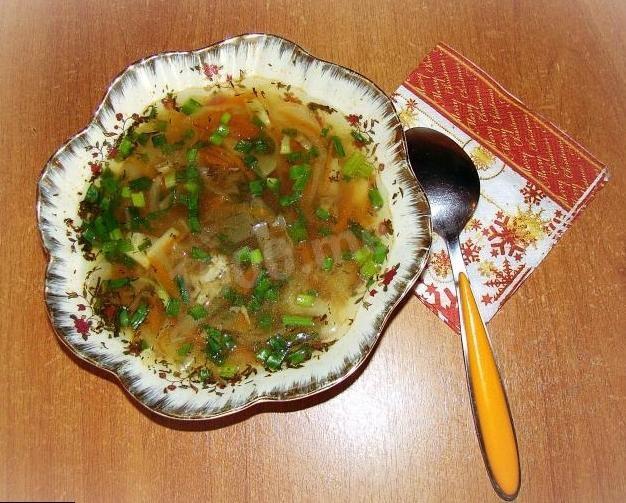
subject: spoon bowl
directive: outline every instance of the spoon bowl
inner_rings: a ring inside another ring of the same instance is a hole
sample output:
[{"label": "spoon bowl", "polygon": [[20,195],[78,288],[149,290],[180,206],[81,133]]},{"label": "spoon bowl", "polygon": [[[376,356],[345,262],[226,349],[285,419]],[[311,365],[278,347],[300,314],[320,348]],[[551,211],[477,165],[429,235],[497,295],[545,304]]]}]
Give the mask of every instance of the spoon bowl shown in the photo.
[{"label": "spoon bowl", "polygon": [[448,137],[434,130],[427,128],[412,128],[405,132],[411,167],[426,193],[431,206],[431,215],[433,230],[445,239],[459,235],[475,211],[480,195],[480,180],[476,169],[472,160],[458,144]]}]

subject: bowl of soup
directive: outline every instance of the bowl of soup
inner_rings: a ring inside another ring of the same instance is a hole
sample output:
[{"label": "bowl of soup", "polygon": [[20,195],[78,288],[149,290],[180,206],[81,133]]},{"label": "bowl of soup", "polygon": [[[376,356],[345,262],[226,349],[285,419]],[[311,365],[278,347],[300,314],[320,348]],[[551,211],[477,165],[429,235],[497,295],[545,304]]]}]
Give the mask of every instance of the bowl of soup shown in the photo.
[{"label": "bowl of soup", "polygon": [[49,262],[45,280],[45,298],[52,323],[60,340],[78,357],[114,374],[131,396],[156,413],[180,419],[208,419],[233,413],[263,401],[298,399],[329,388],[355,371],[373,349],[391,313],[425,266],[431,239],[429,208],[423,192],[408,167],[402,127],[387,95],[358,73],[314,57],[290,41],[272,35],[248,33],[196,51],[159,54],[134,63],[114,80],[88,126],[65,144],[49,160],[39,181],[38,220]]}]

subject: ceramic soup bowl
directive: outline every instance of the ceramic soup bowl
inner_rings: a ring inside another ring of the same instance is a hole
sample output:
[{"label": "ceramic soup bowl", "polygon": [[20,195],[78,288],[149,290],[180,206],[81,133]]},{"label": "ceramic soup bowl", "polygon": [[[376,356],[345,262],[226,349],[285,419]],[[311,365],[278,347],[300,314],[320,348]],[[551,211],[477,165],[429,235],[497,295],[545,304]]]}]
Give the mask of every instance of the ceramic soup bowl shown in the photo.
[{"label": "ceramic soup bowl", "polygon": [[[63,145],[46,164],[39,182],[38,218],[44,246],[49,255],[45,284],[45,298],[52,323],[60,340],[78,357],[114,374],[131,396],[156,413],[180,419],[209,419],[233,413],[261,402],[293,400],[317,393],[342,381],[363,363],[381,335],[387,319],[420,274],[426,262],[431,242],[429,207],[423,192],[409,168],[402,127],[390,100],[375,84],[353,71],[314,57],[292,42],[267,34],[248,34],[225,40],[200,50],[157,54],[134,63],[113,81],[88,126]],[[344,114],[355,127],[366,129],[375,141],[380,190],[389,198],[393,235],[387,261],[380,274],[358,302],[358,311],[348,331],[326,350],[299,367],[271,373],[260,368],[235,384],[222,386],[208,385],[132,350],[129,341],[108,331],[92,308],[86,283],[97,267],[97,261],[86,260],[76,241],[76,226],[80,225],[79,204],[92,175],[103,167],[116,142],[134,116],[170,91],[213,86],[244,86],[254,77],[278,81],[302,90],[307,96]]]}]

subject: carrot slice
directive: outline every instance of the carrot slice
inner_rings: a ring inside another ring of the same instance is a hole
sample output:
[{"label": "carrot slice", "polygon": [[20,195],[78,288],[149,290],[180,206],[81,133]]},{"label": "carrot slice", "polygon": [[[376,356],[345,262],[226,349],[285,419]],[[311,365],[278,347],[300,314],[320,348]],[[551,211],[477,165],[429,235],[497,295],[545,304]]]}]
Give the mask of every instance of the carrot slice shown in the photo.
[{"label": "carrot slice", "polygon": [[211,133],[218,127],[222,112],[218,111],[213,111],[201,117],[196,118],[192,121],[193,126],[206,132]]},{"label": "carrot slice", "polygon": [[207,104],[209,106],[214,106],[219,105],[221,106],[226,105],[234,107],[241,107],[245,105],[246,98],[244,95],[230,96],[223,94],[217,94],[208,101]]},{"label": "carrot slice", "polygon": [[233,115],[228,125],[230,129],[230,134],[239,139],[249,139],[257,137],[261,131],[258,126],[251,122],[250,118],[244,115]]},{"label": "carrot slice", "polygon": [[155,278],[163,287],[166,291],[170,297],[175,297],[179,294],[176,286],[171,276],[169,268],[156,258],[152,257],[150,265],[150,270]]},{"label": "carrot slice", "polygon": [[204,165],[221,169],[225,169],[237,170],[243,167],[243,163],[240,157],[228,150],[214,145],[201,149],[199,154],[201,162],[205,164]]}]

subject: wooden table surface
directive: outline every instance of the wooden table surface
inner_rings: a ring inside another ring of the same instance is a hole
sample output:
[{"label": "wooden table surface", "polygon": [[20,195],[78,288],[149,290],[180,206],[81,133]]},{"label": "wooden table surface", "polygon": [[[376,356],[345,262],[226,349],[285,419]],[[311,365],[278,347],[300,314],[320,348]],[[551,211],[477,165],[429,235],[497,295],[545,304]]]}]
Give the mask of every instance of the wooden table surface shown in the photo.
[{"label": "wooden table surface", "polygon": [[626,500],[626,314],[624,297],[626,280],[626,3],[622,0],[488,0],[324,1],[206,2],[1,0],[0,5],[0,208],[1,214],[0,285],[0,499],[103,501],[497,501],[485,473],[472,425],[458,339],[416,299],[411,297],[394,319],[366,368],[345,387],[315,399],[280,407],[267,407],[212,424],[179,424],[150,415],[133,403],[113,380],[75,360],[56,341],[41,299],[45,260],[35,219],[36,180],[46,159],[67,138],[86,124],[110,80],[130,62],[157,51],[200,48],[232,34],[262,30],[294,39],[317,56],[357,69],[391,93],[434,44],[443,40],[477,63],[526,103],[561,126],[610,166],[613,178],[544,262],[490,324],[517,428],[523,471],[519,501],[605,502]]}]

